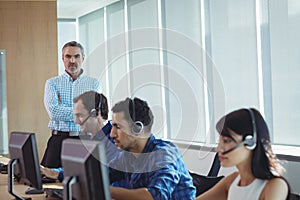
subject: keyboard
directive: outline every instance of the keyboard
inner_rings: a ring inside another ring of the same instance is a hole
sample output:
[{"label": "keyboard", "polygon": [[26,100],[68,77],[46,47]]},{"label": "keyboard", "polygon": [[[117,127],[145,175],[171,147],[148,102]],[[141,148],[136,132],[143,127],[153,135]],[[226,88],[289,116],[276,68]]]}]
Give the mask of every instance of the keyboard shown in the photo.
[{"label": "keyboard", "polygon": [[63,199],[63,189],[57,189],[45,188],[44,190],[46,194],[46,197],[48,197],[48,196],[53,198],[54,196],[54,198]]},{"label": "keyboard", "polygon": [[59,180],[49,178],[44,176],[42,176],[42,183],[55,183]]},{"label": "keyboard", "polygon": [[8,173],[7,169],[8,171],[7,167],[7,164],[1,163],[0,164],[0,173],[5,174],[6,174]]}]

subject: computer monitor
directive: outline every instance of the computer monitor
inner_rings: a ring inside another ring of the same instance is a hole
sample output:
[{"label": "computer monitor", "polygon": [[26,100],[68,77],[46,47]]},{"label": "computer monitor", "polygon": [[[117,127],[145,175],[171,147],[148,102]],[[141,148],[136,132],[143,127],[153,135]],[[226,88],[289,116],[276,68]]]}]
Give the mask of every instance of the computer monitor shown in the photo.
[{"label": "computer monitor", "polygon": [[100,142],[96,141],[83,140],[73,139],[67,139],[63,141],[62,150],[62,163],[64,170],[64,181],[63,179],[64,190],[63,194],[65,200],[74,199],[84,199],[95,200],[99,199],[104,200],[111,200],[111,195],[110,195],[108,171],[106,164],[106,156],[104,146]]},{"label": "computer monitor", "polygon": [[9,178],[8,183],[8,192],[13,195],[17,199],[27,199],[15,194],[13,188],[14,182],[14,178],[20,183],[26,184],[31,187],[24,193],[29,194],[36,194],[43,193],[42,182],[39,163],[38,154],[35,135],[34,133],[16,132],[11,132],[10,137],[9,144],[9,148],[10,160],[8,166],[8,174]]}]

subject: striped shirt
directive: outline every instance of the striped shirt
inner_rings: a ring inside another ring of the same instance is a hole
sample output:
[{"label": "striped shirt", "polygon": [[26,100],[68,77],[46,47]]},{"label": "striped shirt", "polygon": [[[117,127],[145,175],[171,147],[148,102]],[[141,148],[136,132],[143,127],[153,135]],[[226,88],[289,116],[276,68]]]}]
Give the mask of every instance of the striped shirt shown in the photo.
[{"label": "striped shirt", "polygon": [[100,84],[98,80],[94,78],[86,76],[81,73],[77,79],[73,81],[72,77],[65,71],[62,75],[51,78],[46,81],[44,95],[44,104],[50,118],[50,121],[48,125],[49,129],[53,130],[64,131],[68,132],[71,131],[79,132],[80,130],[79,125],[74,123],[73,104],[73,98],[74,98],[87,91],[94,90],[92,91],[101,92],[101,88]]}]

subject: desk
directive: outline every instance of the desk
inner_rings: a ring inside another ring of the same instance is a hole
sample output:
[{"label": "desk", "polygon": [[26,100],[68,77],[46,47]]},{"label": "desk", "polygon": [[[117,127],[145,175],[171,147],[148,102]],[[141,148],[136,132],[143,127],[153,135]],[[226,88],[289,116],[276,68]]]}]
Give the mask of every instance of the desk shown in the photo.
[{"label": "desk", "polygon": [[[33,200],[57,200],[56,198],[48,197],[46,199],[46,194],[35,194],[29,195],[25,194],[25,192],[28,188],[28,186],[15,182],[14,185],[14,190],[17,195],[24,197],[31,197],[32,199]],[[0,200],[11,200],[15,198],[8,192],[8,175],[6,174],[0,174]],[[6,163],[9,159],[1,157],[0,156],[0,161]]]},{"label": "desk", "polygon": [[[56,198],[46,197],[46,194],[39,194],[29,195],[25,194],[25,190],[29,189],[28,188],[28,186],[20,184],[15,182],[14,185],[14,192],[23,197],[30,197],[34,200],[55,200],[53,199],[57,200]],[[14,199],[14,198],[10,193],[9,195],[7,183],[8,183],[8,175],[6,174],[0,174],[0,199],[3,200],[7,200]]]}]

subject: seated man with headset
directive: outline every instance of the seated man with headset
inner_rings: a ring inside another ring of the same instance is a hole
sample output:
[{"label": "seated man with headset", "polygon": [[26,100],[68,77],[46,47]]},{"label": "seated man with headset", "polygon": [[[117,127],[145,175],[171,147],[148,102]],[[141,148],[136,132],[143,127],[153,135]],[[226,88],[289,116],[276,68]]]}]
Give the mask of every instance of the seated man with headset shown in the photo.
[{"label": "seated man with headset", "polygon": [[[113,182],[111,188],[111,195],[113,199],[158,199],[162,200],[179,199],[194,199],[196,192],[192,179],[180,153],[178,149],[173,143],[155,138],[151,132],[151,128],[153,123],[153,115],[151,110],[146,102],[138,98],[131,99],[127,97],[125,100],[115,104],[113,108],[112,122],[113,126],[110,135],[113,139],[115,144],[121,151],[117,157],[110,162],[110,181]],[[113,181],[119,181],[116,183]]]},{"label": "seated man with headset", "polygon": [[[82,132],[91,134],[91,139],[103,142],[105,144],[106,154],[107,160],[108,162],[114,158],[119,152],[115,145],[110,137],[110,132],[112,127],[111,122],[107,120],[108,118],[108,107],[107,98],[102,94],[93,91],[89,91],[84,93],[73,99],[74,107],[75,123],[79,124]],[[45,176],[49,178],[63,180],[63,168],[48,168],[41,166],[41,173],[45,175]]]}]

